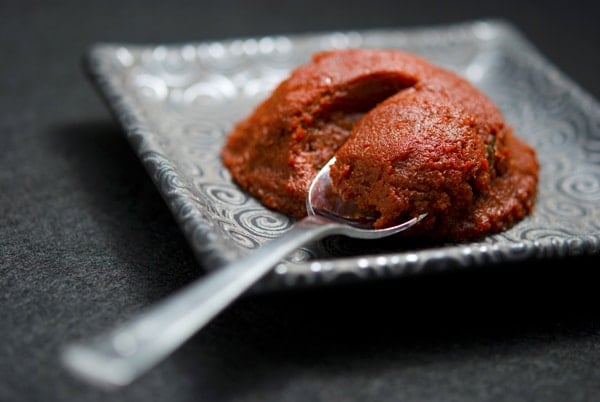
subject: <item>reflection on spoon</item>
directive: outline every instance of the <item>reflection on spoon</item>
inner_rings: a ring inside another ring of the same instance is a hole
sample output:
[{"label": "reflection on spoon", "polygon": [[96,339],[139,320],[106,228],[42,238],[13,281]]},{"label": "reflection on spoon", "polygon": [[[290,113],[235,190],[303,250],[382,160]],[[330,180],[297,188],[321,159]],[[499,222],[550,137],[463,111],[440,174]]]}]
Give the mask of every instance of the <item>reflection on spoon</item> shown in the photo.
[{"label": "reflection on spoon", "polygon": [[373,217],[363,215],[350,203],[346,203],[339,199],[331,187],[328,168],[334,163],[335,157],[323,167],[311,184],[306,201],[308,216],[294,224],[290,231],[255,251],[247,257],[232,263],[194,282],[126,322],[108,332],[86,341],[70,344],[64,349],[63,362],[76,375],[94,384],[107,387],[121,386],[129,384],[164,359],[261,278],[286,256],[305,243],[335,234],[364,239],[375,239],[389,236],[408,229],[424,218],[426,213],[395,226],[376,230],[372,228]]}]

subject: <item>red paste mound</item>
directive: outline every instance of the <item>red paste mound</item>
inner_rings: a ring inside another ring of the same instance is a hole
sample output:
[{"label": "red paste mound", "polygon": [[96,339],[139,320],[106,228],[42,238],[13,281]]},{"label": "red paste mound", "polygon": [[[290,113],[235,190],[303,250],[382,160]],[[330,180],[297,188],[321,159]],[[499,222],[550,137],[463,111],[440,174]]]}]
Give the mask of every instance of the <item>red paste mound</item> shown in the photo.
[{"label": "red paste mound", "polygon": [[427,212],[427,217],[406,234],[463,241],[506,229],[533,210],[539,169],[534,150],[515,136],[494,104],[466,80],[411,54],[392,50],[349,49],[325,52],[314,55],[311,62],[298,68],[248,117],[237,125],[227,139],[222,156],[235,181],[268,207],[299,218],[306,215],[305,200],[310,182],[325,163],[335,155],[338,161],[331,167],[331,178],[335,189],[347,200],[351,200],[368,215],[378,217],[375,226],[381,228]]}]

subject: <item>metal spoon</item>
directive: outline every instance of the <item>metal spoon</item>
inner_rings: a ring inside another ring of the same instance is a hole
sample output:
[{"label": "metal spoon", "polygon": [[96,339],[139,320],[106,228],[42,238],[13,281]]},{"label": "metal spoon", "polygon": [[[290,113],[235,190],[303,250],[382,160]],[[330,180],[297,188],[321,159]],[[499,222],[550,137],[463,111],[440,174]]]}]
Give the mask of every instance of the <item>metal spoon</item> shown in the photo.
[{"label": "metal spoon", "polygon": [[329,167],[336,161],[333,157],[314,179],[310,187],[307,199],[308,216],[296,223],[291,230],[242,259],[234,262],[191,284],[124,323],[108,332],[86,341],[70,344],[64,349],[62,357],[66,367],[78,376],[96,385],[111,387],[127,385],[164,359],[261,278],[287,255],[305,243],[334,234],[340,234],[356,238],[373,239],[389,236],[407,229],[421,220],[426,214],[421,215],[399,225],[379,230],[372,229],[372,219],[360,215],[353,206],[342,202],[331,189],[329,177]]}]

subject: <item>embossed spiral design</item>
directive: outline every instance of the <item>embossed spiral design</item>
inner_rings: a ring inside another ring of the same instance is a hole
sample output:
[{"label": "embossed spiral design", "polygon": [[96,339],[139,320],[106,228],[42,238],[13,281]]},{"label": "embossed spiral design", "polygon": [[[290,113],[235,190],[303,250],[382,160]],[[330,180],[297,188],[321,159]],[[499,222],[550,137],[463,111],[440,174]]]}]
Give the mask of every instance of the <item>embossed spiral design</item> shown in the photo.
[{"label": "embossed spiral design", "polygon": [[215,74],[201,81],[197,82],[186,88],[183,92],[182,98],[184,102],[193,104],[196,106],[210,105],[211,107],[215,102],[220,103],[234,99],[238,93],[238,89],[234,83],[227,76]]},{"label": "embossed spiral design", "polygon": [[250,250],[255,248],[260,245],[261,242],[257,240],[254,236],[249,235],[246,230],[242,227],[235,221],[231,222],[231,221],[220,220],[218,223],[221,233],[226,233],[236,245],[240,247],[245,250]]},{"label": "embossed spiral design", "polygon": [[256,235],[259,235],[266,238],[272,238],[280,236],[282,233],[290,227],[292,223],[291,219],[279,214],[274,214],[262,208],[253,208],[249,207],[239,211],[234,216],[235,222],[241,227]]},{"label": "embossed spiral design", "polygon": [[212,201],[221,203],[229,207],[238,206],[242,206],[246,204],[249,198],[247,194],[231,186],[219,183],[209,183],[200,185],[203,193],[209,196]]},{"label": "embossed spiral design", "polygon": [[587,212],[586,208],[582,205],[577,203],[556,198],[553,198],[547,202],[546,202],[545,206],[548,212],[552,214],[566,218],[581,218],[586,216]]},{"label": "embossed spiral design", "polygon": [[196,121],[192,122],[182,122],[181,127],[181,133],[190,146],[200,148],[213,145],[215,142],[219,142],[224,135],[224,131],[219,125],[214,122],[208,121]]},{"label": "embossed spiral design", "polygon": [[585,171],[581,172],[578,172],[562,177],[558,181],[558,185],[561,191],[568,196],[580,201],[588,202],[593,201],[600,202],[600,172]]},{"label": "embossed spiral design", "polygon": [[154,172],[155,181],[161,191],[167,194],[176,193],[185,186],[180,177],[175,170],[174,166],[158,154],[153,152],[150,152],[141,158],[145,162],[148,169]]}]

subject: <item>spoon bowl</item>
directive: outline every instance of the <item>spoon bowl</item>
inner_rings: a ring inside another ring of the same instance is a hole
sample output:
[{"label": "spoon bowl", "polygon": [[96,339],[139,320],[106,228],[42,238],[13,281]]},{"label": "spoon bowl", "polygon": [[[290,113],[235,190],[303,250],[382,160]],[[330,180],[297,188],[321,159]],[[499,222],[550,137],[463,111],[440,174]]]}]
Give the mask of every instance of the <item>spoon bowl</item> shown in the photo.
[{"label": "spoon bowl", "polygon": [[341,232],[336,234],[343,234],[349,237],[367,239],[376,239],[396,234],[409,228],[424,218],[427,214],[423,214],[419,216],[386,228],[374,229],[373,225],[377,218],[372,212],[362,211],[351,201],[343,200],[335,190],[331,182],[329,173],[331,167],[336,161],[335,155],[323,167],[317,174],[311,183],[308,192],[306,200],[306,208],[308,216],[320,216],[330,220],[334,223],[339,223],[349,226],[346,228],[340,228]]},{"label": "spoon bowl", "polygon": [[307,198],[307,217],[296,222],[287,233],[256,250],[246,257],[225,266],[189,285],[113,329],[90,339],[70,344],[65,347],[62,356],[65,366],[77,376],[93,384],[105,387],[124,386],[134,381],[165,358],[265,275],[286,256],[305,243],[335,234],[364,239],[374,239],[386,237],[403,231],[418,223],[426,214],[416,217],[396,226],[380,229],[372,229],[373,218],[362,214],[353,204],[340,199],[332,187],[329,177],[329,168],[335,161],[334,157],[318,173],[311,184]]}]

